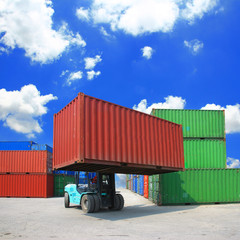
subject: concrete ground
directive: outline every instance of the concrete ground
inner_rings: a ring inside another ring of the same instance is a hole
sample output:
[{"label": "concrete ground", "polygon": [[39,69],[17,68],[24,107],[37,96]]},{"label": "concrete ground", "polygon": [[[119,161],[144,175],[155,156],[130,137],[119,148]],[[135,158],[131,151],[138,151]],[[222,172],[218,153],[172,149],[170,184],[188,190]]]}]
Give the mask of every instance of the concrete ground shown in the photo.
[{"label": "concrete ground", "polygon": [[125,208],[121,211],[113,211],[103,210],[97,213],[89,214],[84,214],[77,206],[65,209],[63,205],[63,198],[35,199],[25,198],[0,198],[0,239],[92,239],[90,240],[127,239],[192,239],[209,239],[213,240],[230,239],[240,239],[240,204],[236,204],[191,206],[176,206],[158,207],[142,197],[125,189],[120,189],[125,199]]}]

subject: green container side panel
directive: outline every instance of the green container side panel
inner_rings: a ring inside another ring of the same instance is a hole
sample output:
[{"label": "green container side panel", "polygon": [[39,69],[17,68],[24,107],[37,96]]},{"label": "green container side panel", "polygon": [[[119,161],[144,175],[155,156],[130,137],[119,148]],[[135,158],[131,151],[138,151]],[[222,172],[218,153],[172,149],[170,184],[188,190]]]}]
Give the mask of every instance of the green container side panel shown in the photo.
[{"label": "green container side panel", "polygon": [[240,202],[240,169],[200,169],[198,170],[187,170],[184,172],[180,172],[160,175],[160,195],[158,205],[169,205],[188,204],[211,203],[219,203],[236,202]]},{"label": "green container side panel", "polygon": [[203,139],[205,140],[195,139],[187,140],[185,139],[183,143],[184,147],[184,154],[185,168],[195,169],[212,168],[210,169],[222,168],[226,168],[226,144],[225,140],[215,140]]},{"label": "green container side panel", "polygon": [[182,125],[183,131],[183,137],[188,138],[218,138],[225,139],[225,115],[224,111],[220,110],[197,110],[163,109],[152,109],[151,115],[173,122],[177,123]]},{"label": "green container side panel", "polygon": [[149,192],[154,190],[154,186],[153,182],[149,182],[148,186]]},{"label": "green container side panel", "polygon": [[158,204],[159,201],[160,203],[160,192],[158,191],[149,191],[149,198],[148,199],[154,203]]},{"label": "green container side panel", "polygon": [[64,187],[68,184],[76,183],[75,182],[75,178],[74,176],[60,175],[56,175],[58,174],[54,175],[54,196],[58,196],[59,197],[64,196]]},{"label": "green container side panel", "polygon": [[148,179],[148,180],[150,184],[153,180],[153,175],[150,175]]}]

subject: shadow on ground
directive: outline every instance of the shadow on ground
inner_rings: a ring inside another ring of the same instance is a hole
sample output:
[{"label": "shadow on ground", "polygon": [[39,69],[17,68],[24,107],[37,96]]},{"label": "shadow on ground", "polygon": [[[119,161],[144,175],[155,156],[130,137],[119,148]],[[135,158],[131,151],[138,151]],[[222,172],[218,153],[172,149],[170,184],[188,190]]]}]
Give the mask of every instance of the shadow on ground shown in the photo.
[{"label": "shadow on ground", "polygon": [[[85,214],[91,217],[96,218],[100,220],[104,220],[115,221],[123,220],[148,216],[174,212],[181,212],[181,214],[185,213],[192,210],[193,209],[197,208],[199,206],[164,206],[160,207],[155,205],[149,205],[151,206],[145,205],[136,205],[132,206],[128,206],[124,207],[121,211],[115,211],[107,209],[101,209],[99,212],[95,213],[91,213]],[[82,212],[81,207],[77,206],[73,206],[70,208],[74,208]]]}]

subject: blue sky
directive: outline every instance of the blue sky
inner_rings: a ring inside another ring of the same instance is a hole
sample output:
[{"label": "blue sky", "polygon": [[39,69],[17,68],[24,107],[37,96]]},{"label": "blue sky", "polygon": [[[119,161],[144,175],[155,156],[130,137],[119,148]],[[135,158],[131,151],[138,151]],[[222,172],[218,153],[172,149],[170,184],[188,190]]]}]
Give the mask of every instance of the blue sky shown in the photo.
[{"label": "blue sky", "polygon": [[239,166],[240,152],[239,144],[240,136],[240,107],[239,103],[240,49],[239,41],[240,35],[240,2],[231,0],[137,0],[119,0],[69,1],[65,0],[51,1],[35,0],[15,1],[3,0],[0,7],[0,141],[33,140],[40,143],[46,143],[52,146],[53,128],[53,114],[57,112],[75,97],[79,92],[145,112],[150,112],[152,105],[165,108],[206,109],[226,109],[227,155],[230,165]]}]

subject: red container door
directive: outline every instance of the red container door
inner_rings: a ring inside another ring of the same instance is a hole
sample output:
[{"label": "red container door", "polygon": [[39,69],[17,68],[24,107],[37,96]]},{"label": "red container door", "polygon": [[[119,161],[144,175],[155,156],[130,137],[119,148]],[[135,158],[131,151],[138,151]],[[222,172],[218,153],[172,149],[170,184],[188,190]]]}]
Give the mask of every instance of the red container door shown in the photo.
[{"label": "red container door", "polygon": [[144,197],[147,198],[148,198],[148,191],[149,193],[148,188],[148,175],[144,175]]}]

